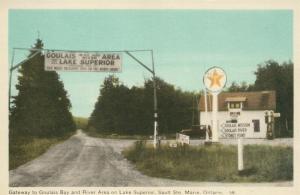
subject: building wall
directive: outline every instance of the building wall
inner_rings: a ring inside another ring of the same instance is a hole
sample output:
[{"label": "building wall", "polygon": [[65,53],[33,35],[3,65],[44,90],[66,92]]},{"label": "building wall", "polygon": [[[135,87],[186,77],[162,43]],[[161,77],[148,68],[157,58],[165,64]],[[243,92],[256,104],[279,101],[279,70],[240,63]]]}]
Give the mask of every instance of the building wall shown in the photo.
[{"label": "building wall", "polygon": [[[266,138],[267,126],[265,122],[265,114],[263,110],[261,111],[241,111],[239,116],[237,118],[237,123],[240,124],[241,129],[238,127],[239,131],[240,131],[241,136],[246,136],[243,138]],[[229,134],[235,134],[234,132],[230,133],[229,132],[227,127],[231,125],[237,125],[230,122],[228,122],[232,119],[230,116],[230,112],[228,111],[220,111],[219,113],[218,111],[218,116],[219,138],[229,138],[231,137],[227,135]],[[205,125],[205,112],[200,112],[200,125]],[[259,132],[255,132],[254,129],[254,125],[253,120],[259,120],[259,124],[260,128]],[[207,114],[208,118],[208,125],[212,125],[212,112],[208,112]],[[229,129],[234,129],[234,126],[233,128],[229,127]],[[225,136],[225,132],[226,130],[226,134]],[[242,127],[244,126],[245,128]]]}]

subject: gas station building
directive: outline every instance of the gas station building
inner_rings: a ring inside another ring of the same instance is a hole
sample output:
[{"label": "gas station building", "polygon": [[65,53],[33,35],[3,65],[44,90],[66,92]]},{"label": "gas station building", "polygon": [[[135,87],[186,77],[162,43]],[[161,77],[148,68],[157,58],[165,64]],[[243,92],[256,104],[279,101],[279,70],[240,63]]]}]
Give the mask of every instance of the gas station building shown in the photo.
[{"label": "gas station building", "polygon": [[[218,96],[218,110],[217,115],[218,137],[227,139],[246,138],[266,138],[273,137],[274,133],[274,118],[279,117],[280,113],[275,113],[276,107],[276,95],[275,91],[255,91],[251,92],[221,92]],[[203,94],[200,99],[199,105],[200,115],[200,125],[205,125],[212,126],[212,95],[207,95],[207,113],[205,107],[205,98]]]}]

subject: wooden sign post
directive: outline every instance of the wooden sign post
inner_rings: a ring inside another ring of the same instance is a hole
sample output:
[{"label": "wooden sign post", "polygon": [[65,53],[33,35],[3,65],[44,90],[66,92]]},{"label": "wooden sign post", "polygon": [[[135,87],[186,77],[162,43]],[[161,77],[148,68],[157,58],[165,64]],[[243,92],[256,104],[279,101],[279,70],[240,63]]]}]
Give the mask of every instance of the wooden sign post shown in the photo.
[{"label": "wooden sign post", "polygon": [[238,171],[242,171],[244,169],[243,156],[243,145],[242,140],[240,137],[238,140]]}]

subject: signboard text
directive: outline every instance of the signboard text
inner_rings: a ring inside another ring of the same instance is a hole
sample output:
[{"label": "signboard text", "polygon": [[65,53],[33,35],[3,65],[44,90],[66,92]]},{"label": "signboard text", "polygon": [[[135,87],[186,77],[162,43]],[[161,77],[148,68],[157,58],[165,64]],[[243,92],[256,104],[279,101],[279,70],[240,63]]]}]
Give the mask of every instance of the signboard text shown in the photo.
[{"label": "signboard text", "polygon": [[84,52],[62,51],[47,51],[45,54],[45,71],[72,71],[95,72],[120,72],[122,64],[122,55],[119,53],[111,53],[89,52]]},{"label": "signboard text", "polygon": [[221,138],[235,139],[244,138],[246,137],[247,132],[250,132],[251,130],[251,123],[224,123],[220,125]]}]

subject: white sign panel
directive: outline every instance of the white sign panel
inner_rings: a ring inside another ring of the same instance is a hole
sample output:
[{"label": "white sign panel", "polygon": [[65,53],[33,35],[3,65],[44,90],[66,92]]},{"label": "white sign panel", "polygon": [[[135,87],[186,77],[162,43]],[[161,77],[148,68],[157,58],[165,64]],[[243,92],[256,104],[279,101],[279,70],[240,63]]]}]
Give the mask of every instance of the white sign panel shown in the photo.
[{"label": "white sign panel", "polygon": [[182,144],[189,144],[190,143],[189,136],[183,134],[177,133],[176,139],[178,140],[176,141]]},{"label": "white sign panel", "polygon": [[119,53],[112,53],[90,52],[84,52],[62,51],[46,51],[45,56],[45,71],[72,71],[95,72],[120,72],[122,65],[122,55]]},{"label": "white sign panel", "polygon": [[218,67],[212,67],[206,72],[203,78],[203,81],[205,86],[209,91],[213,93],[219,92],[224,88],[227,79],[226,74],[224,70]]},{"label": "white sign panel", "polygon": [[220,124],[220,136],[221,138],[234,139],[244,138],[248,137],[248,134],[253,131],[253,124],[249,122],[242,122],[238,123],[224,123]]}]

